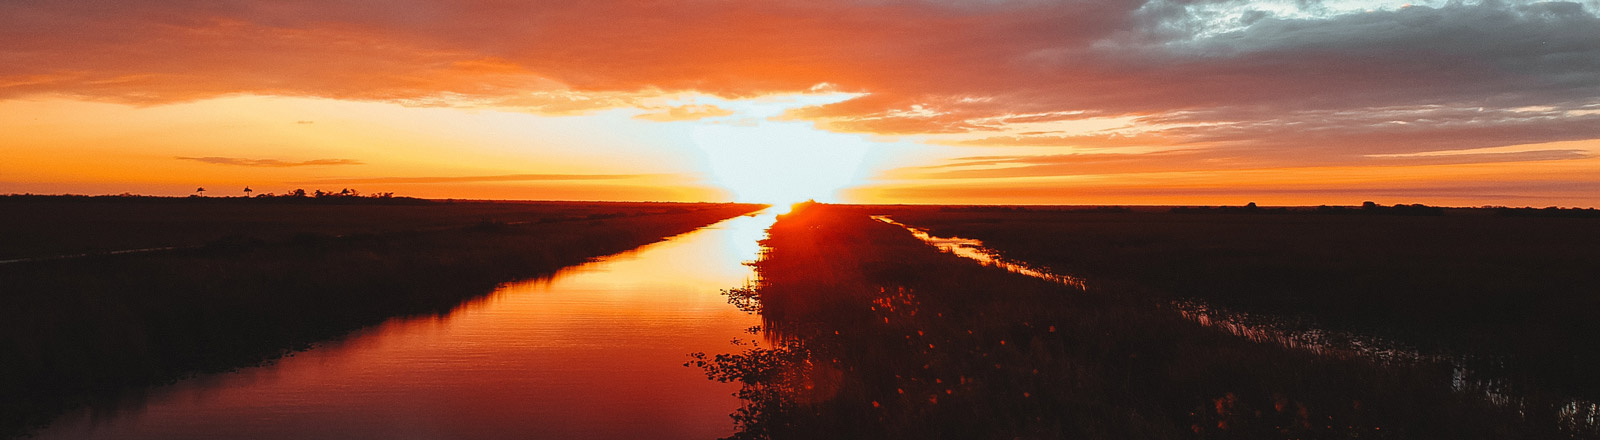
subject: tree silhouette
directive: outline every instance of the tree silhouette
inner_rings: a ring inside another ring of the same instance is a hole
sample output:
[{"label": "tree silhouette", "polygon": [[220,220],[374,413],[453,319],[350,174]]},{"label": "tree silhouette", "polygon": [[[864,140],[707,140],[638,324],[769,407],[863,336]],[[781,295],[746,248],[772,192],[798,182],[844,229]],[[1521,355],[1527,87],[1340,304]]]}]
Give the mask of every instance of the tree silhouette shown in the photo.
[{"label": "tree silhouette", "polygon": [[203,194],[206,190],[206,189],[202,187],[198,187],[195,191],[197,195],[203,195]]},{"label": "tree silhouette", "polygon": [[244,188],[243,192],[244,192],[246,197],[248,198],[251,194],[254,191],[249,187],[248,186]]}]

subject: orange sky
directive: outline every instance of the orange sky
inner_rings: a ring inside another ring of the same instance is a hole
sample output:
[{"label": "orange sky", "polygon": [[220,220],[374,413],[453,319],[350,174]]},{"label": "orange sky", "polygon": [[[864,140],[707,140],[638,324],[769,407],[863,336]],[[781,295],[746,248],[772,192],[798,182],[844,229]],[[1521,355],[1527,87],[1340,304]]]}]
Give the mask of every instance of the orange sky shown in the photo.
[{"label": "orange sky", "polygon": [[0,2],[0,193],[183,194],[205,186],[209,195],[342,188],[440,198],[792,201],[802,199],[879,203],[1178,204],[1355,204],[1365,201],[1459,205],[1600,206],[1600,3],[1310,1],[844,1],[535,2],[404,0],[379,5],[353,1]]}]

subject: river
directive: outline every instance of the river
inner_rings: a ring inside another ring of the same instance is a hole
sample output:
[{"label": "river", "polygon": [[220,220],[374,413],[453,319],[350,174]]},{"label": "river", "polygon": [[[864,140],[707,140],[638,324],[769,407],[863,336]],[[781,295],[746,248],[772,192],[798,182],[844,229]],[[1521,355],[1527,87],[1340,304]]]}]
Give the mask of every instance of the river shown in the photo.
[{"label": "river", "polygon": [[116,406],[85,409],[63,417],[36,435],[42,439],[511,439],[636,439],[715,438],[732,434],[736,385],[708,381],[700,369],[682,366],[690,352],[729,352],[731,340],[755,338],[747,330],[760,320],[730,305],[721,290],[747,285],[754,273],[742,263],[756,259],[766,230],[775,219],[769,214],[738,217],[663,241],[565,270],[551,277],[505,284],[486,296],[464,303],[446,316],[399,318],[293,355],[270,365],[186,379]]}]

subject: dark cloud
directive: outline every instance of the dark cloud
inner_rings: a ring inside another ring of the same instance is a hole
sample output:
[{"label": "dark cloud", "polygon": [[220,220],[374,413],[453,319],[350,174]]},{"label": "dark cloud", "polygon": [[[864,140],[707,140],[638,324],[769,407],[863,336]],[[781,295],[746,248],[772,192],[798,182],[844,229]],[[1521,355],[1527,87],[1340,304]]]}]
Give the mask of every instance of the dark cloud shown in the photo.
[{"label": "dark cloud", "polygon": [[1475,5],[1456,3],[1437,8],[1407,7],[1395,10],[1351,13],[1319,19],[1261,19],[1240,30],[1168,44],[1171,49],[1157,58],[1170,60],[1179,71],[1191,66],[1208,76],[1243,75],[1260,80],[1257,86],[1239,90],[1223,106],[1235,106],[1257,100],[1277,108],[1339,108],[1434,104],[1462,107],[1504,107],[1594,102],[1600,93],[1600,19],[1576,3],[1487,2]]},{"label": "dark cloud", "polygon": [[360,165],[364,163],[351,159],[321,159],[295,162],[270,159],[258,159],[223,157],[180,157],[175,159],[194,161],[213,164],[258,167],[291,167],[337,165]]},{"label": "dark cloud", "polygon": [[[1079,111],[1078,116],[1150,115],[1148,122],[1187,123],[1192,132],[1210,130],[1208,123],[1224,122],[1241,136],[1270,135],[1249,129],[1289,130],[1281,116],[1293,113],[1308,119],[1323,115],[1382,113],[1399,106],[1503,113],[1524,106],[1546,106],[1564,109],[1596,108],[1600,101],[1600,20],[1577,4],[1530,4],[1489,3],[1477,5],[1454,4],[1438,8],[1418,7],[1300,19],[1256,18],[1248,26],[1217,34],[1203,34],[1200,25],[1157,25],[1106,38],[1089,47],[1061,46],[1041,50],[1001,68],[990,84],[975,84],[964,93],[996,97],[979,103],[941,97],[892,95],[877,97],[871,108],[891,109],[923,102],[936,114],[910,120],[889,119],[858,102],[797,111],[796,116],[830,120],[829,127],[857,131],[940,132],[1003,128],[961,126],[975,119],[1009,113]],[[1564,130],[1512,129],[1485,139],[1483,131],[1504,128],[1508,123],[1461,125],[1479,131],[1457,133],[1480,147],[1597,137],[1573,117]],[[1369,127],[1359,126],[1354,139],[1343,139],[1337,128],[1324,123],[1319,144],[1344,142],[1370,144]],[[1081,142],[1112,141],[1125,144],[1129,139],[1071,136],[1041,145],[1077,145]],[[1174,131],[1168,142],[1195,142]],[[998,143],[1016,142],[1014,134],[991,139]],[[1181,120],[1194,113],[1208,116],[1206,121]]]}]

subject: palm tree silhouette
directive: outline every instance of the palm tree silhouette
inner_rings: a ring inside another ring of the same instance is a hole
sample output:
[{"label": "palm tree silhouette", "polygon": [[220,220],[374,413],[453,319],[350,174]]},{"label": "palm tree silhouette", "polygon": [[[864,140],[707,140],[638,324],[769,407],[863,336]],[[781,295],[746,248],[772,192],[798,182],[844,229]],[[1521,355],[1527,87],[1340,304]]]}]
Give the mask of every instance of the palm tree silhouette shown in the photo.
[{"label": "palm tree silhouette", "polygon": [[206,189],[202,187],[198,187],[195,191],[197,195],[203,195],[203,194],[206,190]]},{"label": "palm tree silhouette", "polygon": [[254,191],[249,187],[248,186],[244,188],[243,192],[244,192],[246,197],[248,198],[251,194]]}]

